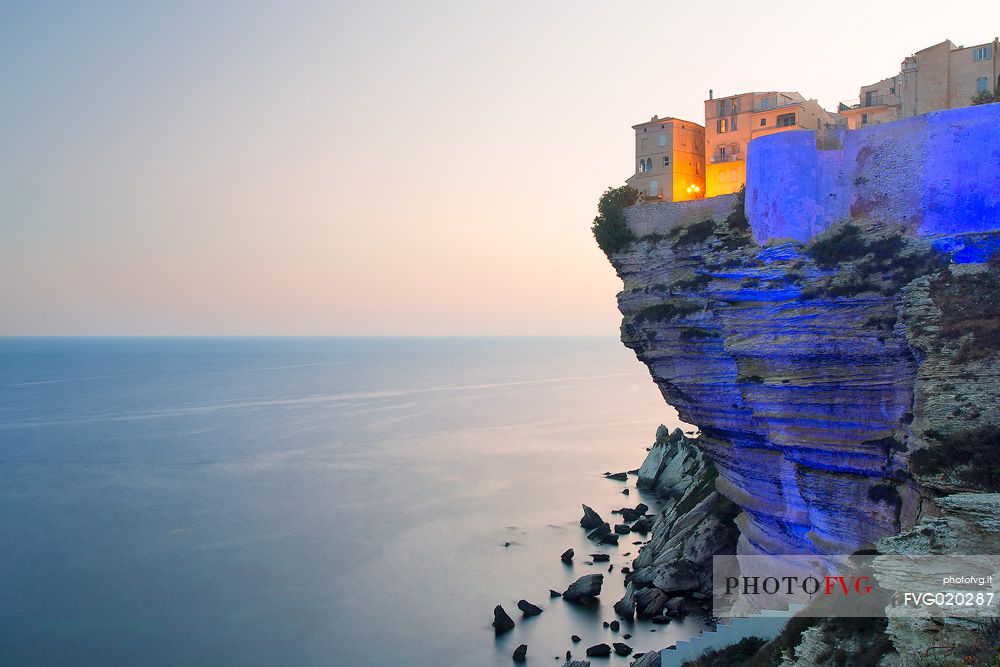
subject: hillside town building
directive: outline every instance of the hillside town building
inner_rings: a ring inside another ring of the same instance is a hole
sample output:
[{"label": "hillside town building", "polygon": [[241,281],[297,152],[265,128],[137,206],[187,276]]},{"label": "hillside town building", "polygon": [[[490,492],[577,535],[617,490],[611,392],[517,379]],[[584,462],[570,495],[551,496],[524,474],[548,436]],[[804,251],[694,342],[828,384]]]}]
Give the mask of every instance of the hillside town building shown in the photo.
[{"label": "hillside town building", "polygon": [[639,190],[644,201],[682,201],[704,197],[705,184],[705,128],[697,123],[674,118],[659,118],[654,116],[650,121],[633,126],[635,137],[636,171],[627,181],[628,185]]},{"label": "hillside town building", "polygon": [[970,47],[958,46],[947,40],[906,57],[898,74],[860,88],[858,99],[840,103],[837,113],[828,112],[814,99],[807,99],[797,92],[748,92],[716,98],[711,90],[705,104],[704,125],[673,118],[657,118],[634,126],[636,167],[627,184],[641,191],[641,201],[683,201],[738,192],[746,184],[746,160],[752,141],[758,137],[785,131],[816,130],[817,144],[824,142],[832,128],[855,129],[944,109],[969,106],[977,96],[991,95],[1000,88],[1000,42],[994,41]]},{"label": "hillside town building", "polygon": [[857,103],[853,100],[842,102],[838,111],[847,121],[848,128],[853,129],[945,109],[969,106],[975,96],[992,94],[1000,84],[1000,43],[996,38],[991,42],[968,47],[957,46],[949,40],[923,49],[904,59],[899,73],[875,83],[861,87]]}]

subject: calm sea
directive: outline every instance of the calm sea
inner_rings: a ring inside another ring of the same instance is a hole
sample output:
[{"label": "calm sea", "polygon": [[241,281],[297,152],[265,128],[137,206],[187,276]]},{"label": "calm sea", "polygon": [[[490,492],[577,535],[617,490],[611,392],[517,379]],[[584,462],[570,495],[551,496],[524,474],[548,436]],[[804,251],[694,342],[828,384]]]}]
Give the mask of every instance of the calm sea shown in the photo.
[{"label": "calm sea", "polygon": [[[0,339],[0,665],[510,665],[513,648],[527,642],[530,663],[556,664],[553,656],[619,637],[602,628],[622,590],[619,568],[638,550],[627,537],[615,550],[600,607],[582,610],[548,596],[582,574],[601,570],[583,563],[589,547],[578,525],[581,501],[602,512],[642,498],[601,473],[638,467],[659,423],[678,423],[638,361],[617,340],[574,338],[359,338],[351,339]],[[636,650],[660,647],[698,631],[695,620],[667,626],[625,625]],[[519,626],[497,640],[490,625],[496,603],[503,603]],[[522,596],[547,610],[523,622],[514,604]],[[572,545],[578,552],[576,565],[564,567],[558,555]]]}]

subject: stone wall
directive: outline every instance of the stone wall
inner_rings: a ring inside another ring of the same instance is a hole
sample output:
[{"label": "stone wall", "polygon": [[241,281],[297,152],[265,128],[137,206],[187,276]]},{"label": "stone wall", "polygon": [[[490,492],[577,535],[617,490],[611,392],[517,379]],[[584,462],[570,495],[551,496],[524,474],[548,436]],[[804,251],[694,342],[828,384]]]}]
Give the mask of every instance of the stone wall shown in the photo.
[{"label": "stone wall", "polygon": [[840,130],[840,150],[817,150],[813,131],[788,132],[755,139],[748,156],[746,209],[758,244],[775,239],[807,240],[841,220],[862,218],[904,226],[921,236],[983,231],[995,228],[1000,216],[1000,103],[937,112],[852,131]]},{"label": "stone wall", "polygon": [[628,225],[637,236],[647,236],[653,234],[664,234],[674,227],[700,222],[707,219],[724,219],[732,209],[736,202],[736,195],[731,194],[711,198],[677,202],[664,202],[652,204],[642,204],[630,207],[625,212]]}]

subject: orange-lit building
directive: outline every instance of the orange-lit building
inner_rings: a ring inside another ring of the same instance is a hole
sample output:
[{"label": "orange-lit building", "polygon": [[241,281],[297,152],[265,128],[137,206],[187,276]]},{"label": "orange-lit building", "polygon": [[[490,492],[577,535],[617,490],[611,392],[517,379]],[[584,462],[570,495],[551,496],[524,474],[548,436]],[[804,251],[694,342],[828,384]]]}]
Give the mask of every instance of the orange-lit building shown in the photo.
[{"label": "orange-lit building", "polygon": [[654,116],[650,121],[633,126],[635,133],[635,173],[626,180],[627,184],[639,190],[643,201],[683,201],[705,197],[705,128],[699,124],[675,118],[659,118]]},{"label": "orange-lit building", "polygon": [[747,147],[754,138],[787,130],[806,129],[818,130],[834,123],[835,116],[824,110],[816,100],[807,100],[797,92],[771,92],[744,93],[720,98],[711,97],[705,101],[706,189],[705,196],[709,197],[736,192],[745,184]]}]

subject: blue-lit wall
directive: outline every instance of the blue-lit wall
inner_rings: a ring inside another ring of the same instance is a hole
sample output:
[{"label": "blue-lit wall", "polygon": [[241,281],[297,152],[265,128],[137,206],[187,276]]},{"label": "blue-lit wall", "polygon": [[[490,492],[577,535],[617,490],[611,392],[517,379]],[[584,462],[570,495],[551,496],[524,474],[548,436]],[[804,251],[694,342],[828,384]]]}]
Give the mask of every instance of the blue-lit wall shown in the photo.
[{"label": "blue-lit wall", "polygon": [[838,131],[840,150],[817,150],[814,131],[792,131],[758,138],[749,145],[747,171],[747,212],[758,244],[778,238],[805,241],[844,219],[867,219],[906,226],[922,236],[987,231],[1000,228],[1000,103],[937,112],[852,131]]}]

